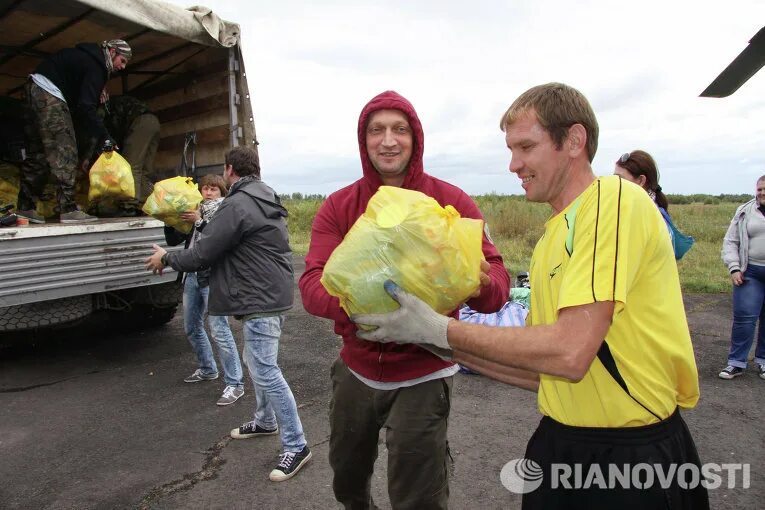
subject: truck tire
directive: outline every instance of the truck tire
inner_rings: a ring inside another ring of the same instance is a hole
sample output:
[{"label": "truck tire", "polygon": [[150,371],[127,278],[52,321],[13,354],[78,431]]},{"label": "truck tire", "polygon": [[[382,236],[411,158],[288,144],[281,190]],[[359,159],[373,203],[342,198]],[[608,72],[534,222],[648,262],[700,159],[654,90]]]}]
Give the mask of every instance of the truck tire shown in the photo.
[{"label": "truck tire", "polygon": [[130,310],[109,310],[110,323],[115,327],[124,331],[132,331],[161,326],[171,321],[175,316],[178,306],[174,305],[163,307],[153,306],[148,304],[134,303]]},{"label": "truck tire", "polygon": [[90,315],[93,309],[92,296],[84,295],[13,306],[0,309],[0,331],[19,331],[63,324],[75,321]]},{"label": "truck tire", "polygon": [[142,287],[134,289],[135,292],[130,300],[135,303],[151,305],[161,308],[178,305],[182,300],[183,292],[183,283],[176,281]]},{"label": "truck tire", "polygon": [[165,307],[159,307],[148,305],[142,305],[138,307],[138,312],[142,317],[142,322],[151,326],[160,326],[169,322],[174,318],[177,310],[177,305]]},{"label": "truck tire", "polygon": [[182,301],[183,291],[183,283],[176,281],[162,284],[146,287],[151,293],[151,298],[150,303],[164,308],[167,305],[176,305]]}]

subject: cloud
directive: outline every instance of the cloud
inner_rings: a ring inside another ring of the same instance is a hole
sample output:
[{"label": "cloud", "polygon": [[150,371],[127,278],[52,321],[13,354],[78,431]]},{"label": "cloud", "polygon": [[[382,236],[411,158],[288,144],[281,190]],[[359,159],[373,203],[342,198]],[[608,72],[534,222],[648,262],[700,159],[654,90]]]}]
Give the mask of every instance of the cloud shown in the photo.
[{"label": "cloud", "polygon": [[765,174],[765,158],[761,146],[765,136],[764,72],[759,73],[730,98],[715,100],[697,96],[746,45],[765,20],[765,1],[741,0],[734,7],[714,2],[650,0],[629,4],[604,0],[561,1],[442,0],[373,2],[366,0],[282,1],[256,4],[242,0],[208,0],[210,8],[240,25],[264,173],[278,191],[327,194],[361,176],[355,127],[361,107],[380,91],[393,88],[413,101],[425,128],[425,161],[428,171],[473,193],[521,193],[517,178],[507,173],[509,155],[498,127],[499,116],[519,93],[542,82],[560,81],[579,88],[592,102],[601,128],[599,150],[593,166],[597,174],[612,173],[614,159],[627,150],[642,148],[654,154],[662,173],[662,186],[672,193],[750,193],[753,175]]}]

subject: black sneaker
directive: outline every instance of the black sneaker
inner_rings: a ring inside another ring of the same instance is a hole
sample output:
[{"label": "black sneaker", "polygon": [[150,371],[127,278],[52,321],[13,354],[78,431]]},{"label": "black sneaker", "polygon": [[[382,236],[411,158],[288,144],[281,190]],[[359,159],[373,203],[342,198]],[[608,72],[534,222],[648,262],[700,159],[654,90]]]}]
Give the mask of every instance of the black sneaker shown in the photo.
[{"label": "black sneaker", "polygon": [[277,467],[269,474],[269,480],[277,482],[285,481],[296,475],[299,470],[311,459],[312,455],[307,445],[299,452],[286,452],[280,455]]},{"label": "black sneaker", "polygon": [[231,437],[235,439],[243,439],[255,437],[274,435],[278,433],[278,427],[274,429],[266,429],[256,425],[254,421],[250,421],[235,429],[232,429],[230,433]]},{"label": "black sneaker", "polygon": [[758,372],[759,376],[761,379],[765,379],[765,364],[758,364]]},{"label": "black sneaker", "polygon": [[17,210],[15,213],[18,217],[27,219],[30,223],[41,224],[45,224],[45,218],[35,210],[31,209],[29,210]]},{"label": "black sneaker", "polygon": [[727,365],[718,375],[720,378],[729,380],[739,376],[744,373],[744,369],[739,367],[735,367],[731,365]]}]

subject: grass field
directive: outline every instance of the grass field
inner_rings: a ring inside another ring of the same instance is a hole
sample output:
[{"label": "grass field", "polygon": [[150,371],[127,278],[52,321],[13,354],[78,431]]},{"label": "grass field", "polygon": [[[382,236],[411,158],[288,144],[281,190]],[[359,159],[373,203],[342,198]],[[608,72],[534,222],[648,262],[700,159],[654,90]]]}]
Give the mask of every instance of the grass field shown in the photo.
[{"label": "grass field", "polygon": [[[670,204],[670,212],[677,227],[686,234],[694,236],[696,242],[692,248],[678,264],[682,288],[687,292],[728,292],[731,287],[728,273],[720,258],[722,240],[736,207],[744,202],[721,202],[709,196],[710,199],[688,204]],[[474,197],[489,224],[491,235],[504,259],[506,266],[512,275],[528,269],[532,251],[543,230],[543,225],[550,213],[549,205],[528,203],[523,196],[485,195]],[[290,212],[289,225],[292,247],[296,254],[305,255],[309,245],[311,222],[322,202],[320,198],[303,199],[285,199],[284,204]]]}]

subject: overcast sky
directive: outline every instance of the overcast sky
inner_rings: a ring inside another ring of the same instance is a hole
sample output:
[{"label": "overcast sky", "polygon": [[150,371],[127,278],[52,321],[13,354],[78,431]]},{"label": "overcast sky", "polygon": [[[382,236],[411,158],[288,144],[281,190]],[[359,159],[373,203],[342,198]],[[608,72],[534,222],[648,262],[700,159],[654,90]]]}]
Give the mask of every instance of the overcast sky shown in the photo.
[{"label": "overcast sky", "polygon": [[[611,174],[618,155],[637,148],[649,151],[658,162],[662,186],[667,193],[753,193],[756,178],[765,173],[765,69],[756,75],[732,96],[723,99],[701,98],[697,95],[746,47],[750,38],[765,25],[765,0],[694,1],[644,0],[637,2],[606,1],[484,0],[390,1],[347,0],[292,1],[200,0],[225,19],[239,23],[265,181],[280,193],[329,193],[356,180],[361,174],[356,136],[357,118],[364,103],[383,90],[395,90],[411,100],[421,119],[425,134],[425,171],[457,185],[469,193],[522,194],[518,179],[507,171],[510,157],[498,126],[500,116],[519,94],[535,85],[556,80],[574,86],[589,98],[600,124],[599,148],[593,165],[597,175]],[[189,1],[170,0],[186,8]]]}]

